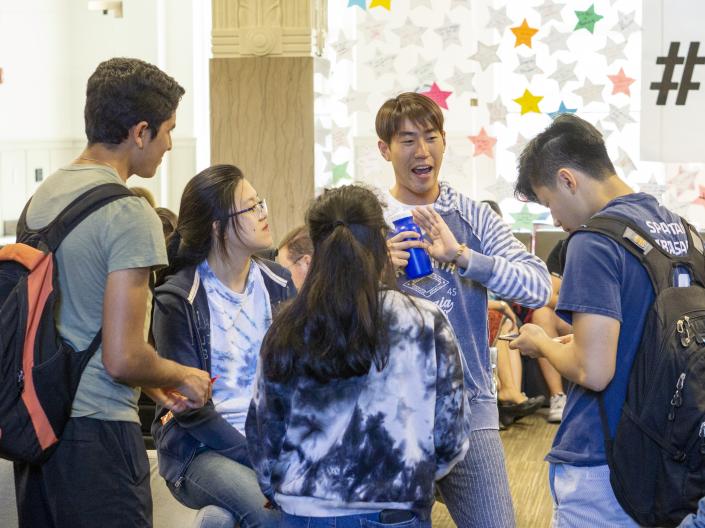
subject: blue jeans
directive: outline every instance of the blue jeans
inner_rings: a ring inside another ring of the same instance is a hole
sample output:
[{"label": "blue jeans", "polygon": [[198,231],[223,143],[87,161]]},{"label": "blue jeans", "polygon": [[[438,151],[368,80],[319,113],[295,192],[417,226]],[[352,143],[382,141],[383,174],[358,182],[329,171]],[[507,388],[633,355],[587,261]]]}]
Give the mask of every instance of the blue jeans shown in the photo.
[{"label": "blue jeans", "polygon": [[514,528],[515,519],[504,459],[504,454],[498,430],[487,429],[472,431],[469,435],[469,448],[465,458],[456,465],[447,476],[437,482],[437,486],[453,520],[459,528]]},{"label": "blue jeans", "polygon": [[265,508],[267,500],[261,492],[254,471],[249,468],[213,451],[206,451],[197,455],[189,466],[178,488],[168,482],[168,487],[176,499],[189,508],[200,509],[209,505],[217,505],[231,512],[241,528],[273,528],[279,525],[280,515],[278,511]]},{"label": "blue jeans", "polygon": [[283,513],[280,526],[284,528],[380,528],[384,527],[405,528],[431,528],[431,521],[420,521],[417,517],[411,520],[390,524],[384,524],[379,521],[379,512],[374,513],[351,515],[332,517],[309,517],[293,515]]},{"label": "blue jeans", "polygon": [[550,464],[549,471],[549,482],[554,505],[552,528],[638,528],[638,524],[626,514],[615,497],[610,482],[610,474],[608,465],[581,467],[564,464]]}]

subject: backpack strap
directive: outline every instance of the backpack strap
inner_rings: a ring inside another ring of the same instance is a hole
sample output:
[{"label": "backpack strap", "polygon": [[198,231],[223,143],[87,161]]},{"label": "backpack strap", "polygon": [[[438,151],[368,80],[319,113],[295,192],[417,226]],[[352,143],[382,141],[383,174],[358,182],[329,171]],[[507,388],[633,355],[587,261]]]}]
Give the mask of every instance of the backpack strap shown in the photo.
[{"label": "backpack strap", "polygon": [[113,182],[96,186],[83,193],[76,198],[64,209],[47,226],[34,230],[28,228],[26,224],[26,215],[31,199],[27,203],[18,222],[17,239],[18,243],[35,235],[39,235],[50,251],[55,252],[68,234],[89,215],[111,202],[121,198],[135,195],[124,185]]},{"label": "backpack strap", "polygon": [[573,233],[582,231],[595,232],[608,236],[637,258],[646,270],[656,293],[660,292],[672,286],[672,274],[677,267],[685,267],[690,271],[692,282],[696,282],[705,288],[705,257],[703,253],[703,243],[695,229],[685,219],[680,218],[688,240],[688,254],[681,256],[674,256],[670,254],[656,243],[652,236],[644,232],[642,228],[632,221],[621,217],[609,215],[600,215],[591,218],[588,222]]}]

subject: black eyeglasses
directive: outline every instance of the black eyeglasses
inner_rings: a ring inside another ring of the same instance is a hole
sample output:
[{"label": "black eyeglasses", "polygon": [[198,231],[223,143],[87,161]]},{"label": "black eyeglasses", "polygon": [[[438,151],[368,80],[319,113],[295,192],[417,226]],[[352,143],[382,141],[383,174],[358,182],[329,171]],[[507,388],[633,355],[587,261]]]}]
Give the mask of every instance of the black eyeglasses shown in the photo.
[{"label": "black eyeglasses", "polygon": [[259,218],[266,217],[268,212],[266,201],[265,199],[261,199],[251,207],[229,214],[228,217],[232,217],[240,215],[245,213],[252,212],[256,212]]}]

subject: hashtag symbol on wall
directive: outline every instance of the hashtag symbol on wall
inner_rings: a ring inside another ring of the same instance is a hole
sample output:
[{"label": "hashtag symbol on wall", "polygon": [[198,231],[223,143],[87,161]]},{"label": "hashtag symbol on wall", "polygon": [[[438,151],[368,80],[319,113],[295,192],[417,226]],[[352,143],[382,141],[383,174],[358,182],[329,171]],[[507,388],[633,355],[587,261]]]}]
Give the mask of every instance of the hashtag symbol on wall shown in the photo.
[{"label": "hashtag symbol on wall", "polygon": [[[667,56],[657,57],[656,63],[660,65],[664,65],[663,75],[660,82],[652,82],[650,86],[650,90],[658,90],[656,105],[666,105],[669,92],[672,90],[678,90],[676,101],[676,105],[685,105],[689,90],[699,90],[700,86],[700,82],[692,82],[693,74],[695,66],[699,64],[705,64],[705,56],[698,56],[699,42],[691,42],[686,57],[678,55],[680,46],[680,42],[671,42]],[[681,78],[680,83],[674,81],[673,78],[676,66],[685,63]]]}]

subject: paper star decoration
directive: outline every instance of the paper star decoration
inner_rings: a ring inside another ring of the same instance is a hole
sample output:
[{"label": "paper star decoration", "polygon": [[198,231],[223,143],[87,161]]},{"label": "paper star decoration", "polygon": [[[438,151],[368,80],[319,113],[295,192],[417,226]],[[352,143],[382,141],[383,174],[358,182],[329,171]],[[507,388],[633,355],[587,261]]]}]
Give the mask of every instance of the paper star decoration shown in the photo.
[{"label": "paper star decoration", "polygon": [[538,7],[533,8],[541,15],[542,24],[546,25],[551,19],[555,19],[562,23],[562,18],[561,11],[566,6],[557,3],[551,2],[546,2]]},{"label": "paper star decoration", "polygon": [[557,60],[557,68],[551,76],[559,85],[560,88],[568,82],[574,81],[578,81],[577,77],[575,74],[575,69],[578,62],[567,63]]},{"label": "paper star decoration", "polygon": [[653,195],[660,202],[663,200],[663,196],[667,190],[667,186],[658,182],[653,174],[646,183],[638,184],[639,191]]},{"label": "paper star decoration", "polygon": [[602,54],[605,58],[607,66],[608,65],[618,60],[627,60],[624,49],[625,49],[627,43],[626,39],[624,42],[620,43],[615,42],[610,36],[606,40],[606,45],[602,50]]},{"label": "paper star decoration", "polygon": [[673,188],[678,196],[689,191],[694,190],[694,183],[699,173],[699,170],[691,170],[679,164],[677,173],[668,178],[667,182],[667,186],[669,189]]},{"label": "paper star decoration", "polygon": [[528,143],[530,138],[524,137],[521,133],[517,133],[517,138],[514,144],[506,149],[513,154],[518,158]]},{"label": "paper star decoration", "polygon": [[424,61],[419,63],[409,72],[415,77],[419,84],[422,84],[431,79],[435,77],[435,67],[438,61]]},{"label": "paper star decoration", "polygon": [[596,22],[604,17],[594,12],[594,3],[588,10],[584,11],[575,11],[578,21],[574,29],[574,31],[581,29],[587,29],[590,33],[594,33],[594,27]]},{"label": "paper star decoration", "polygon": [[532,44],[531,38],[539,31],[535,28],[531,28],[525,18],[520,26],[510,28],[512,32],[515,36],[515,43],[514,47],[517,47],[523,44],[531,48]]},{"label": "paper star decoration", "polygon": [[485,26],[487,28],[492,28],[496,29],[501,35],[512,22],[512,21],[506,14],[506,8],[500,8],[494,9],[490,7],[488,9],[489,13],[489,17],[488,21]]},{"label": "paper star decoration", "polygon": [[505,198],[513,196],[514,190],[514,186],[500,175],[498,175],[495,183],[483,188],[493,194],[496,200],[500,201]]},{"label": "paper star decoration", "polygon": [[500,122],[505,123],[506,119],[507,112],[506,108],[502,102],[499,95],[496,100],[486,105],[489,115],[489,123]]},{"label": "paper star decoration", "polygon": [[610,110],[609,115],[605,117],[605,120],[614,124],[617,129],[621,132],[626,124],[632,123],[636,123],[629,113],[629,109],[627,105],[623,108],[620,108],[614,105],[610,104]]},{"label": "paper star decoration", "polygon": [[552,120],[556,119],[559,115],[566,113],[575,114],[577,110],[576,108],[568,108],[566,107],[564,102],[562,100],[559,107],[556,111],[548,113]]},{"label": "paper star decoration", "polygon": [[586,77],[584,84],[581,88],[574,90],[575,94],[583,98],[583,107],[591,102],[604,102],[602,94],[605,85],[595,84],[588,78]]},{"label": "paper star decoration", "polygon": [[424,44],[422,40],[422,36],[427,29],[419,26],[415,25],[411,19],[407,19],[400,27],[391,31],[399,37],[399,46],[407,48],[411,46],[415,46],[423,48]]},{"label": "paper star decoration", "polygon": [[617,25],[616,31],[624,37],[625,41],[629,39],[630,35],[635,32],[638,32],[641,28],[635,21],[636,11],[626,14],[620,14]]},{"label": "paper star decoration", "polygon": [[345,39],[341,39],[331,44],[331,48],[335,51],[336,59],[339,61],[345,59],[352,60],[352,50],[356,43],[356,40]]},{"label": "paper star decoration", "polygon": [[462,44],[460,38],[461,27],[459,23],[453,21],[449,15],[446,15],[446,19],[440,27],[434,30],[440,37],[444,48],[454,44],[462,48]]},{"label": "paper star decoration", "polygon": [[567,41],[572,34],[573,33],[565,33],[560,31],[555,27],[551,27],[551,31],[549,34],[541,36],[541,42],[548,46],[549,52],[551,54],[561,51],[569,51]]},{"label": "paper star decoration", "polygon": [[478,49],[476,53],[469,58],[479,62],[482,70],[485,70],[489,65],[500,61],[497,51],[499,44],[492,46],[488,46],[478,40]]},{"label": "paper star decoration", "polygon": [[613,87],[612,94],[624,93],[630,97],[630,85],[635,82],[635,79],[626,76],[623,68],[620,68],[619,72],[614,75],[608,75],[608,78],[613,82]]},{"label": "paper star decoration", "polygon": [[379,55],[374,58],[368,63],[369,67],[373,70],[376,79],[378,79],[384,75],[389,74],[395,74],[394,63],[396,59],[396,55]]},{"label": "paper star decoration", "polygon": [[543,98],[543,96],[535,96],[527,89],[526,88],[522,96],[513,100],[521,106],[521,115],[531,112],[541,113],[540,112],[538,104]]},{"label": "paper star decoration", "polygon": [[347,181],[352,179],[347,171],[347,167],[349,162],[346,162],[342,164],[334,165],[332,172],[331,184],[335,185],[343,181]]},{"label": "paper star decoration", "polygon": [[619,146],[619,156],[617,160],[616,159],[616,164],[621,167],[624,172],[625,177],[629,175],[633,171],[637,170],[637,168],[630,156]]},{"label": "paper star decoration", "polygon": [[483,127],[477,135],[472,135],[468,137],[475,147],[474,157],[484,154],[491,158],[494,158],[493,148],[497,141],[497,139],[488,135]]},{"label": "paper star decoration", "polygon": [[391,1],[393,0],[372,0],[369,6],[370,10],[371,9],[375,7],[382,7],[388,10],[389,12],[391,9]]},{"label": "paper star decoration", "polygon": [[511,222],[513,230],[532,230],[533,228],[534,221],[538,220],[546,214],[544,213],[535,214],[530,212],[528,207],[525,203],[521,210],[517,213],[511,213],[510,215],[513,221]]},{"label": "paper star decoration", "polygon": [[421,95],[424,95],[435,101],[441,108],[448,109],[446,99],[453,93],[449,91],[442,91],[434,81],[429,91],[421,92]]},{"label": "paper star decoration", "polygon": [[347,96],[341,99],[341,102],[346,105],[348,114],[351,115],[356,112],[364,111],[369,112],[370,110],[367,100],[370,93],[355,90],[350,92]]},{"label": "paper star decoration", "polygon": [[452,77],[447,78],[444,82],[453,88],[454,93],[459,94],[463,92],[474,92],[474,86],[473,82],[475,73],[471,72],[464,72],[458,68]]},{"label": "paper star decoration", "polygon": [[346,7],[351,7],[355,6],[359,7],[364,10],[366,10],[365,1],[366,0],[348,0],[348,6]]},{"label": "paper star decoration", "polygon": [[349,148],[349,142],[348,138],[349,130],[348,128],[335,128],[331,131],[332,139],[332,150],[334,151],[341,147]]},{"label": "paper star decoration", "polygon": [[514,72],[520,75],[526,76],[530,80],[534,75],[545,73],[537,66],[535,54],[530,56],[526,57],[519,56],[519,65],[515,68]]}]

